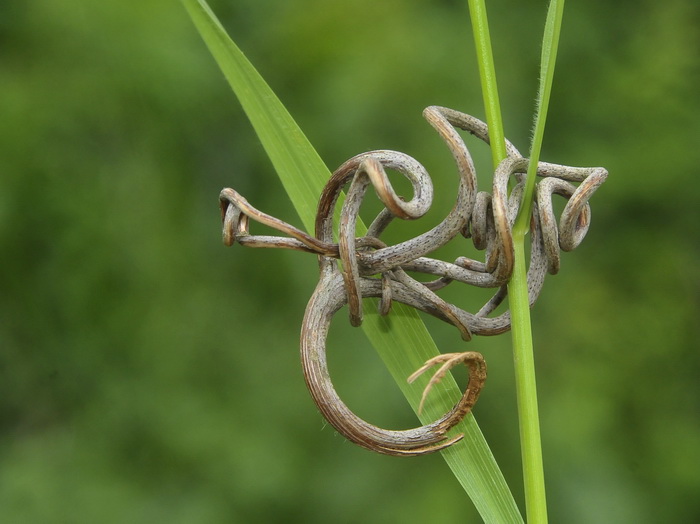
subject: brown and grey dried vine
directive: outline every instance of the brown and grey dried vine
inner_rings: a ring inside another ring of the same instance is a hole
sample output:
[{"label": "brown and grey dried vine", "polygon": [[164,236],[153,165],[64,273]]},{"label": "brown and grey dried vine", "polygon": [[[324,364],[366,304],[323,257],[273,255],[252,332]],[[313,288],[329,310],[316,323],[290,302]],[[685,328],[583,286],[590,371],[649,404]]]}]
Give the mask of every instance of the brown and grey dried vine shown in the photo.
[{"label": "brown and grey dried vine", "polygon": [[[348,160],[335,171],[321,194],[313,236],[258,210],[235,191],[226,187],[220,195],[225,245],[236,243],[252,247],[279,247],[318,254],[321,278],[306,308],[301,335],[301,356],[306,383],[319,410],[332,426],[353,443],[389,455],[420,455],[440,450],[462,439],[462,434],[448,439],[446,433],[464,418],[476,402],[486,379],[486,365],[482,355],[474,351],[438,355],[409,377],[410,382],[433,365],[442,364],[425,389],[421,407],[430,388],[454,366],[465,362],[469,371],[469,383],[460,401],[437,421],[412,429],[396,431],[375,427],[354,414],[338,396],[330,378],[326,358],[326,342],[332,317],[347,304],[351,324],[358,327],[362,321],[362,298],[378,297],[380,314],[388,315],[393,300],[408,305],[456,326],[465,342],[475,335],[497,335],[510,329],[510,312],[489,317],[507,296],[507,284],[513,271],[514,257],[511,229],[520,205],[528,162],[510,142],[506,142],[508,156],[494,172],[492,193],[477,190],[477,179],[470,153],[456,129],[462,129],[489,143],[487,125],[476,118],[448,108],[430,106],[422,113],[448,146],[457,164],[460,179],[456,203],[441,223],[419,236],[394,245],[386,245],[379,237],[394,218],[410,220],[424,216],[432,203],[433,187],[426,169],[412,157],[399,152],[384,150],[365,152]],[[560,264],[560,250],[571,251],[584,239],[590,223],[589,198],[604,181],[608,173],[602,168],[579,168],[539,162],[537,173],[539,177],[530,229],[531,247],[527,276],[530,305],[534,304],[543,286],[545,273],[557,274]],[[442,300],[436,292],[455,281],[483,288],[499,288],[491,299],[475,314]],[[485,250],[484,262],[461,256],[451,263],[426,256],[459,235],[470,238],[477,250]],[[365,236],[357,237],[356,228],[361,203],[371,184],[385,207],[370,225]],[[413,197],[406,201],[396,194],[384,170],[397,170],[412,183]],[[250,235],[248,220],[252,219],[282,232],[286,237]],[[341,209],[337,243],[333,242],[333,214],[342,191],[349,184],[347,195]],[[555,193],[568,200],[557,222],[553,212],[552,197]],[[419,282],[408,273],[421,273],[438,277],[430,282]],[[509,177],[515,177],[515,186],[508,192]]]}]

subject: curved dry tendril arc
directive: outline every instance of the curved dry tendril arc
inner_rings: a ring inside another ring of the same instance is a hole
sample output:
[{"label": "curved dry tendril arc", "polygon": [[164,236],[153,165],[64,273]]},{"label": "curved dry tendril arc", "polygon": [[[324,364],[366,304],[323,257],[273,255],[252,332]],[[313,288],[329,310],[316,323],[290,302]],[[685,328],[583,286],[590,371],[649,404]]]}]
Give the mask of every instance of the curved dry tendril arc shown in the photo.
[{"label": "curved dry tendril arc", "polygon": [[[334,387],[328,370],[326,354],[326,341],[332,317],[347,301],[342,275],[326,266],[307,307],[302,326],[301,357],[305,380],[312,397],[324,417],[335,429],[349,440],[365,448],[385,454],[403,456],[426,454],[442,449],[460,440],[463,435],[447,438],[446,433],[463,419],[476,402],[486,378],[486,364],[481,354],[473,352],[464,355],[462,361],[469,367],[469,384],[463,396],[451,410],[439,419],[429,424],[411,429],[398,431],[380,428],[365,421],[351,411],[339,397]],[[402,285],[392,283],[392,298],[430,313],[435,314],[428,303],[419,301],[412,290]],[[363,297],[382,297],[382,281],[374,279],[361,279],[360,290]]]},{"label": "curved dry tendril arc", "polygon": [[[257,209],[233,189],[225,188],[220,195],[224,243],[258,247],[279,247],[318,254],[321,277],[306,309],[301,336],[301,357],[307,386],[321,413],[337,431],[356,444],[381,453],[400,456],[430,453],[456,443],[462,435],[450,438],[445,435],[473,408],[486,379],[486,363],[477,352],[439,355],[410,377],[410,381],[433,365],[442,364],[424,390],[421,408],[430,389],[450,368],[463,362],[469,369],[469,383],[460,401],[447,413],[433,423],[402,431],[381,429],[361,419],[346,406],[335,391],[326,364],[326,341],[332,317],[347,303],[351,325],[358,326],[362,323],[362,298],[378,297],[380,314],[388,314],[394,299],[454,325],[466,342],[474,335],[494,335],[510,330],[510,311],[489,317],[508,295],[506,286],[513,272],[514,254],[512,227],[521,204],[528,162],[509,141],[505,143],[508,155],[494,171],[491,192],[478,191],[476,172],[469,152],[457,129],[461,129],[489,143],[487,124],[473,117],[448,108],[432,106],[425,109],[424,117],[443,139],[457,164],[459,179],[456,203],[441,223],[414,238],[388,246],[379,237],[395,218],[414,220],[426,214],[432,202],[433,188],[429,174],[419,162],[404,153],[384,150],[366,152],[349,159],[334,172],[320,195],[314,236]],[[530,259],[527,276],[530,305],[534,304],[543,286],[545,273],[556,274],[560,267],[560,250],[569,251],[578,246],[588,231],[591,215],[588,200],[608,176],[604,168],[580,168],[540,162],[530,230]],[[498,288],[493,297],[475,314],[446,302],[436,292],[453,281],[484,288]],[[484,251],[484,261],[460,257],[452,263],[425,256],[459,236],[471,239],[476,249]],[[384,206],[362,238],[355,235],[361,204],[371,184]],[[414,195],[407,201],[396,193],[385,170],[396,170],[410,181]],[[250,218],[276,230],[286,236],[250,235]],[[337,244],[333,236],[333,215],[343,188],[349,188],[341,209]],[[567,200],[558,221],[554,214],[552,200],[556,193]],[[438,278],[429,282],[419,282],[408,273],[424,273]],[[508,189],[510,178],[516,179],[512,190]]]}]

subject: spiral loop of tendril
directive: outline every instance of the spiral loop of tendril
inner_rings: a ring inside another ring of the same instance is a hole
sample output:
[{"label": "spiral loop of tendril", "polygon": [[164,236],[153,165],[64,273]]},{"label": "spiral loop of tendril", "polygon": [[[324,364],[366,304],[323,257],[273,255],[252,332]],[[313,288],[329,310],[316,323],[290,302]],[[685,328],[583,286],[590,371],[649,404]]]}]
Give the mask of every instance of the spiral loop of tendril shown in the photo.
[{"label": "spiral loop of tendril", "polygon": [[[433,188],[429,174],[419,162],[404,153],[384,150],[366,152],[349,159],[335,171],[321,193],[314,236],[254,208],[239,193],[227,188],[220,193],[224,243],[259,247],[277,247],[317,253],[320,265],[320,281],[307,307],[301,338],[302,363],[308,388],[322,414],[346,438],[366,448],[391,455],[413,455],[433,452],[457,442],[461,436],[449,439],[444,435],[472,409],[487,375],[483,356],[475,352],[438,356],[431,364],[443,363],[426,390],[455,363],[464,362],[469,369],[469,386],[453,409],[433,423],[408,430],[392,431],[375,427],[355,415],[336,394],[328,372],[325,344],[332,316],[347,303],[351,325],[358,326],[362,321],[362,298],[378,297],[380,314],[388,314],[394,299],[455,325],[465,341],[476,335],[496,335],[510,329],[510,312],[489,317],[507,296],[506,286],[512,274],[514,262],[512,227],[521,204],[528,162],[510,142],[506,142],[507,157],[495,169],[491,192],[478,191],[473,160],[457,129],[461,129],[488,143],[488,128],[481,120],[451,109],[431,105],[423,115],[447,145],[458,167],[459,181],[456,203],[441,223],[414,238],[388,246],[379,237],[395,217],[411,221],[424,215],[432,204]],[[560,252],[575,249],[588,232],[591,216],[588,200],[608,176],[604,168],[579,168],[540,162],[530,231],[531,245],[527,277],[530,305],[539,297],[546,273],[556,274],[560,267]],[[499,288],[481,309],[473,314],[443,300],[436,292],[453,281],[484,288]],[[476,249],[484,251],[484,260],[460,257],[452,263],[426,256],[460,235],[471,239]],[[384,206],[362,237],[355,235],[360,209],[370,184]],[[385,170],[396,170],[410,181],[414,195],[406,201],[396,193]],[[282,232],[285,236],[250,235],[250,219]],[[347,187],[347,194],[341,208],[337,244],[333,237],[333,215],[342,191]],[[559,220],[555,216],[552,201],[555,194],[567,199]],[[422,273],[437,277],[429,282],[418,282],[409,273]],[[511,176],[515,179],[513,189],[508,189]]]}]

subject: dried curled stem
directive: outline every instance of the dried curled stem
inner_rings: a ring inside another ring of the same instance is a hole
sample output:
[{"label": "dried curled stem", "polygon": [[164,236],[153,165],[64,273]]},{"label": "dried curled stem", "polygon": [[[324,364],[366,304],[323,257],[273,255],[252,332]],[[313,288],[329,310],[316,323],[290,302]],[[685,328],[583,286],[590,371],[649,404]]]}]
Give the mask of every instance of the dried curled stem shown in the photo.
[{"label": "dried curled stem", "polygon": [[[449,439],[445,434],[473,408],[486,378],[486,364],[481,354],[474,352],[442,355],[428,362],[408,379],[412,380],[434,364],[442,363],[424,391],[421,407],[429,390],[452,366],[464,362],[469,369],[469,383],[464,394],[454,408],[433,423],[400,432],[379,428],[359,418],[341,401],[332,384],[326,362],[326,341],[332,316],[347,303],[351,325],[358,326],[362,323],[362,298],[379,297],[379,312],[387,315],[394,300],[419,309],[455,326],[467,342],[474,335],[494,335],[510,330],[510,312],[489,316],[505,299],[514,263],[512,226],[520,206],[528,162],[509,141],[506,145],[508,156],[495,170],[491,193],[479,192],[473,161],[457,129],[464,130],[489,143],[487,124],[473,117],[444,107],[430,106],[423,114],[447,145],[458,167],[459,179],[456,204],[442,221],[427,232],[395,245],[386,245],[379,237],[395,217],[411,221],[424,215],[432,203],[433,187],[426,169],[412,157],[395,151],[380,150],[363,153],[348,160],[335,171],[320,196],[314,237],[253,207],[233,189],[224,189],[220,195],[224,241],[228,246],[236,242],[250,247],[280,247],[318,254],[321,278],[306,308],[301,337],[301,356],[305,379],[312,396],[323,416],[346,438],[366,448],[390,455],[417,455],[436,451],[461,440],[461,435]],[[536,301],[547,273],[556,274],[560,266],[560,250],[570,251],[580,244],[590,225],[590,198],[608,175],[603,168],[579,168],[539,162],[537,173],[539,177],[531,227],[531,257],[527,275],[530,305]],[[443,301],[435,292],[454,281],[485,288],[499,288],[492,298],[475,314]],[[460,235],[472,239],[475,248],[486,251],[483,261],[460,257],[452,263],[425,256]],[[363,237],[357,237],[356,229],[361,203],[371,184],[384,206]],[[411,182],[414,196],[408,201],[396,194],[385,170],[397,170]],[[282,232],[287,236],[262,236],[249,234],[249,218]],[[333,240],[333,212],[343,189],[350,185],[341,210],[337,244]],[[554,193],[568,200],[558,221],[554,215],[552,201]],[[428,283],[416,281],[409,273],[425,273],[438,278]],[[508,182],[514,176],[515,187],[509,193]]]}]

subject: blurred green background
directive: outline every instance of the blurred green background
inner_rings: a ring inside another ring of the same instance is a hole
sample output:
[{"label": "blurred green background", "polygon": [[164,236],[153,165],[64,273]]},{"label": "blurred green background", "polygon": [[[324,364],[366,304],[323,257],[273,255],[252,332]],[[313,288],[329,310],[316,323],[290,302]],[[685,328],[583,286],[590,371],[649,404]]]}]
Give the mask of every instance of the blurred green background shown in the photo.
[{"label": "blurred green background", "polygon": [[[295,224],[300,224],[240,107],[178,1],[3,0],[0,13],[0,521],[10,523],[479,522],[474,509],[438,455],[406,460],[376,455],[345,442],[321,418],[306,391],[298,362],[298,330],[317,275],[314,257],[304,253],[226,248],[221,244],[217,196],[222,186],[234,187],[258,207]],[[561,274],[550,278],[533,314],[549,504],[552,522],[679,523],[700,522],[700,358],[696,334],[700,301],[700,171],[700,5],[693,0],[589,1],[568,3],[542,159],[570,165],[605,165],[611,176],[593,200],[593,227],[580,249],[563,257]],[[484,117],[466,1],[212,0],[211,5],[230,33],[283,100],[331,169],[358,152],[381,148],[402,150],[422,162],[434,178],[437,193],[434,213],[413,225],[412,235],[430,228],[453,203],[457,176],[449,154],[419,113],[426,105],[439,104]],[[494,0],[488,3],[507,137],[527,152],[546,2]],[[441,351],[480,350],[487,356],[490,379],[474,412],[520,504],[522,488],[509,335],[462,345],[455,329],[427,320]],[[338,315],[329,345],[332,370],[339,391],[362,416],[385,426],[410,427],[417,421],[362,335]],[[472,140],[483,189],[489,187],[489,160],[486,148]],[[460,287],[451,298],[473,308],[484,293]]]}]

